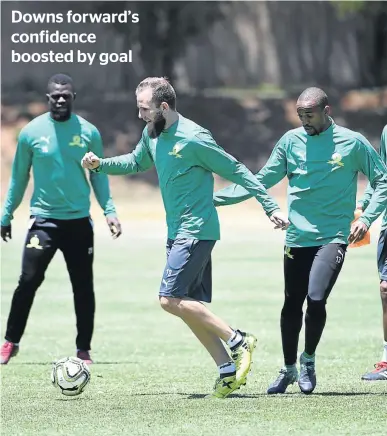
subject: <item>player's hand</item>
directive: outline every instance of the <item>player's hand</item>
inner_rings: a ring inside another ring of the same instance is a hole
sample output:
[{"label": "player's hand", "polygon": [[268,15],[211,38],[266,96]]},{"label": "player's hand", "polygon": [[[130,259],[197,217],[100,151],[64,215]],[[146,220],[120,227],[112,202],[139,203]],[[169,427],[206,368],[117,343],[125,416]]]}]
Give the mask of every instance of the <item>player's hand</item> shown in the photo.
[{"label": "player's hand", "polygon": [[289,227],[290,223],[288,219],[282,212],[278,211],[276,212],[274,212],[269,218],[275,225],[275,229],[278,229],[285,230]]},{"label": "player's hand", "polygon": [[92,152],[89,152],[85,154],[85,155],[82,159],[81,163],[83,168],[90,169],[88,170],[93,170],[99,167],[100,165],[100,158]]},{"label": "player's hand", "polygon": [[117,217],[109,216],[107,216],[106,219],[108,225],[110,230],[113,237],[113,239],[117,239],[122,233],[122,231],[120,222]]},{"label": "player's hand", "polygon": [[357,220],[352,224],[349,237],[348,236],[348,241],[351,245],[351,243],[355,243],[361,241],[364,237],[368,230],[368,228],[366,224],[361,221]]},{"label": "player's hand", "polygon": [[12,239],[12,231],[11,224],[7,226],[1,226],[1,238],[4,240],[2,241],[8,242],[8,239]]}]

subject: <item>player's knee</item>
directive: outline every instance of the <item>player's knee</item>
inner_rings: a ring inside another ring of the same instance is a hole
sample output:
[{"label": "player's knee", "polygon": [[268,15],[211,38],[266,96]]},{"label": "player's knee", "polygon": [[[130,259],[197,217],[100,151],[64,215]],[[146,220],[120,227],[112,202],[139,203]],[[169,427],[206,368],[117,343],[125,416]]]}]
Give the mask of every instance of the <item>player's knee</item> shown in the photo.
[{"label": "player's knee", "polygon": [[44,274],[40,274],[36,272],[32,273],[22,273],[20,276],[18,285],[20,290],[27,291],[35,292],[39,287],[42,283],[44,279]]},{"label": "player's knee", "polygon": [[311,314],[316,314],[316,315],[325,313],[326,309],[326,299],[314,299],[309,296],[308,295],[307,302],[307,311]]},{"label": "player's knee", "polygon": [[326,297],[325,299],[326,292],[322,289],[313,289],[309,291],[307,298],[308,303],[309,301],[314,303],[314,302],[318,303],[319,302],[323,303],[325,306],[326,302]]},{"label": "player's knee", "polygon": [[294,298],[286,298],[282,309],[281,315],[284,316],[296,316],[302,314],[303,300]]},{"label": "player's knee", "polygon": [[383,303],[387,304],[387,281],[382,281],[380,284],[380,292]]},{"label": "player's knee", "polygon": [[177,304],[177,299],[169,297],[161,296],[159,298],[160,305],[164,311],[174,314],[177,313],[178,309]]}]

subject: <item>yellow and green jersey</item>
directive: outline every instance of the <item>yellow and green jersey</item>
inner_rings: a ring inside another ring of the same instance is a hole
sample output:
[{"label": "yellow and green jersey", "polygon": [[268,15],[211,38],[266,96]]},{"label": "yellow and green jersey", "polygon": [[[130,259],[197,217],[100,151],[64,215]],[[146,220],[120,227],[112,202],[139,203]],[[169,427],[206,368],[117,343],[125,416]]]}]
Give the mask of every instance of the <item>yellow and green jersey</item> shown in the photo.
[{"label": "yellow and green jersey", "polygon": [[[20,132],[13,164],[10,184],[3,210],[1,221],[2,226],[9,225],[13,217],[13,213],[20,204],[22,200],[29,180],[31,167],[33,171],[34,190],[30,204],[30,211],[31,215],[64,220],[81,218],[89,216],[90,210],[90,187],[85,171],[81,165],[81,159],[88,150],[101,157],[103,156],[103,146],[100,134],[96,127],[78,115],[72,114],[69,120],[62,122],[55,121],[48,112],[33,120],[26,126]],[[115,215],[115,207],[111,199],[108,180],[107,176],[100,177],[90,171],[90,181],[98,201],[106,215]]]},{"label": "yellow and green jersey", "polygon": [[168,235],[169,239],[188,238],[206,240],[220,240],[220,233],[218,215],[213,203],[214,173],[245,187],[249,193],[259,201],[268,215],[279,209],[278,205],[268,194],[263,186],[247,168],[227,153],[215,141],[210,132],[190,120],[179,115],[178,120],[156,138],[150,138],[145,127],[141,139],[132,153],[112,158],[102,159],[100,166],[96,171],[114,175],[124,175],[145,171],[155,165],[159,180],[159,184],[165,209],[168,229]]},{"label": "yellow and green jersey", "polygon": [[[387,166],[387,124],[383,130],[381,137],[379,152],[381,158]],[[362,200],[360,203],[362,204],[363,210],[367,209],[370,203],[374,190],[369,183],[365,192]],[[387,208],[383,218],[381,229],[382,231],[387,229]]]},{"label": "yellow and green jersey", "polygon": [[[385,210],[387,203],[387,179],[386,168],[379,156],[363,135],[335,124],[332,119],[332,124],[326,131],[314,136],[307,135],[303,127],[288,131],[277,143],[267,163],[257,174],[257,178],[268,189],[287,176],[289,181],[288,190],[288,212],[290,223],[286,236],[286,246],[291,247],[304,247],[322,245],[329,243],[347,243],[356,204],[357,180],[359,171],[366,175],[375,191],[364,214],[360,219],[368,226]],[[232,185],[214,194],[214,202],[216,206],[235,204],[250,198],[249,193],[240,186]]]}]

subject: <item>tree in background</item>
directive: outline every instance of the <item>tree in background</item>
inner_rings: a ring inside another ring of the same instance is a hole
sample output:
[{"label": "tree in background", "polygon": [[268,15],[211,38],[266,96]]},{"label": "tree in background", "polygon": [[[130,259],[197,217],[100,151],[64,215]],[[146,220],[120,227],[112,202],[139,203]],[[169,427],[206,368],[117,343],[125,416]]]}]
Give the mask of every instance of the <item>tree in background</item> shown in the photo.
[{"label": "tree in background", "polygon": [[[183,54],[193,37],[209,30],[216,21],[222,19],[224,7],[221,2],[203,2],[189,1],[185,2],[167,1],[163,2],[131,1],[116,2],[108,1],[99,1],[97,2],[83,2],[78,5],[84,10],[102,13],[119,13],[126,10],[130,10],[139,14],[141,25],[131,25],[123,26],[120,22],[111,24],[117,33],[122,35],[124,47],[137,46],[144,74],[151,72],[156,76],[161,75],[166,76],[172,80],[175,78],[175,64]],[[123,69],[123,87],[128,85],[129,76],[125,73],[126,67]]]},{"label": "tree in background", "polygon": [[357,42],[361,48],[359,51],[363,58],[358,60],[362,64],[361,72],[360,85],[364,87],[387,86],[387,1],[332,1],[332,3],[337,10],[340,16],[357,15],[361,15],[365,21],[371,22],[372,36],[373,41],[370,45],[364,37],[365,29],[364,25],[359,27],[357,33]]}]

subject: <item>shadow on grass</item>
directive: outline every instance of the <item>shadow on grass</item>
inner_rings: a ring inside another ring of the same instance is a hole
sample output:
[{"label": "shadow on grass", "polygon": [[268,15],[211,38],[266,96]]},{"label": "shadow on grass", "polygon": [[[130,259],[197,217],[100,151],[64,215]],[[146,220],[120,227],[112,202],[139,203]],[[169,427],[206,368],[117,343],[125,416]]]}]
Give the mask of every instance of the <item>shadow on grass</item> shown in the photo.
[{"label": "shadow on grass", "polygon": [[300,392],[295,392],[291,393],[270,395],[265,393],[249,394],[232,394],[227,398],[249,398],[272,397],[276,398],[281,397],[291,397],[295,396],[300,397],[319,397],[330,396],[334,397],[339,396],[347,397],[358,396],[383,396],[387,393],[377,392],[323,392],[315,393],[307,395]]},{"label": "shadow on grass", "polygon": [[349,396],[347,397],[356,396],[383,396],[387,395],[387,392],[322,392],[320,393],[316,393],[311,395],[318,396]]},{"label": "shadow on grass", "polygon": [[[276,398],[280,397],[287,398],[296,396],[301,397],[316,397],[333,396],[331,397],[340,396],[346,397],[361,396],[386,396],[387,393],[377,392],[327,392],[315,393],[310,395],[306,395],[300,392],[293,392],[295,393],[290,393],[273,395],[269,395],[265,393],[247,394],[231,394],[226,398],[233,398],[250,399],[266,397],[266,398],[271,397]],[[153,393],[143,393],[133,394],[130,396],[168,396],[177,395],[187,397],[184,399],[191,400],[204,399],[208,394],[191,393],[193,394],[178,392],[158,392]]]},{"label": "shadow on grass", "polygon": [[[133,361],[94,361],[92,365],[89,366],[102,365],[117,365],[132,364],[136,364],[139,362]],[[13,363],[12,361],[12,366],[21,365],[51,365],[55,363],[57,361],[53,361],[51,362],[17,362]]]},{"label": "shadow on grass", "polygon": [[67,397],[59,398],[55,398],[54,401],[64,402],[69,401],[88,401],[91,399],[87,398],[78,396],[72,396],[74,397],[68,396]]},{"label": "shadow on grass", "polygon": [[[143,393],[133,394],[130,396],[170,396],[177,395],[182,396],[187,398],[184,399],[191,400],[200,399],[204,399],[210,392],[204,394],[196,393],[188,394],[190,393],[174,392],[161,392],[157,393]],[[257,398],[262,396],[266,396],[268,395],[263,393],[261,394],[246,395],[240,394],[232,394],[227,398]]]},{"label": "shadow on grass", "polygon": [[137,364],[140,362],[134,361],[94,361],[92,365],[90,366],[92,367],[95,365],[115,365],[132,364]]},{"label": "shadow on grass", "polygon": [[11,366],[28,365],[36,366],[40,365],[42,366],[47,365],[51,365],[54,363],[52,362],[13,362],[12,361]]}]

